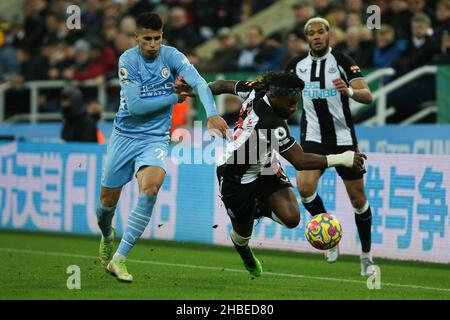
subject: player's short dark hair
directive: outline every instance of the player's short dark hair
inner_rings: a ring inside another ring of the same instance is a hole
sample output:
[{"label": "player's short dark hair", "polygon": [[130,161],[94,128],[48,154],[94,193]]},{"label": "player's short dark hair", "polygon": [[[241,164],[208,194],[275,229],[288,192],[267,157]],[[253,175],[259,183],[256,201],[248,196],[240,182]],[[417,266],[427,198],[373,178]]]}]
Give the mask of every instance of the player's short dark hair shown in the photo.
[{"label": "player's short dark hair", "polygon": [[138,15],[136,23],[138,29],[144,28],[146,29],[157,30],[161,30],[163,26],[163,23],[161,18],[158,14],[151,12],[145,12]]},{"label": "player's short dark hair", "polygon": [[293,72],[289,71],[279,72],[272,72],[272,71],[264,74],[259,84],[267,90],[276,95],[288,95],[294,93],[299,93],[303,90],[304,86],[304,82]]}]

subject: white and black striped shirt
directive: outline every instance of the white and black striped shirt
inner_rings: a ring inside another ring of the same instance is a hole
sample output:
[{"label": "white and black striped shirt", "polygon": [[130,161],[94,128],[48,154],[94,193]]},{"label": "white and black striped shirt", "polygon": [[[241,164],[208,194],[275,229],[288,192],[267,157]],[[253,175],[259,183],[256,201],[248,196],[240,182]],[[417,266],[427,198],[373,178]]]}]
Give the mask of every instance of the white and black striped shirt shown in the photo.
[{"label": "white and black striped shirt", "polygon": [[261,175],[272,175],[277,174],[281,169],[281,165],[274,150],[282,154],[291,148],[297,141],[290,134],[289,129],[286,123],[276,112],[272,107],[266,94],[267,89],[254,89],[244,81],[238,81],[235,88],[235,93],[245,100],[240,111],[239,118],[234,127],[233,140],[227,143],[222,159],[217,162],[218,166],[223,166],[224,171],[228,178],[242,184],[247,184],[253,182]]},{"label": "white and black striped shirt", "polygon": [[328,53],[321,57],[315,58],[310,54],[293,58],[289,63],[286,69],[296,73],[305,83],[305,87],[302,94],[303,106],[303,110],[301,118],[301,142],[310,141],[320,143],[327,146],[357,146],[357,140],[349,106],[349,97],[340,94],[335,87],[332,82],[335,78],[342,78],[348,85],[354,80],[359,79],[363,79],[360,69],[352,58],[330,47]]}]

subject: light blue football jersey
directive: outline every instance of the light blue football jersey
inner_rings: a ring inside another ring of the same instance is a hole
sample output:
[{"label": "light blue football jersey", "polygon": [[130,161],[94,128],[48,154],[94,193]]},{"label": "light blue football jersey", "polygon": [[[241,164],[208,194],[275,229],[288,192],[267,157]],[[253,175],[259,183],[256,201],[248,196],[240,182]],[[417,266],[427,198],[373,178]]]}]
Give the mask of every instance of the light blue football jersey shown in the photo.
[{"label": "light blue football jersey", "polygon": [[207,84],[194,67],[183,54],[173,47],[161,45],[159,55],[153,60],[147,60],[141,54],[138,46],[125,51],[119,58],[119,77],[121,90],[120,95],[120,106],[114,121],[114,127],[120,135],[140,139],[150,139],[154,141],[167,141],[169,137],[173,106],[179,100],[172,87],[178,76],[182,76],[187,83],[197,92],[207,112],[208,117],[217,114],[214,99]]}]

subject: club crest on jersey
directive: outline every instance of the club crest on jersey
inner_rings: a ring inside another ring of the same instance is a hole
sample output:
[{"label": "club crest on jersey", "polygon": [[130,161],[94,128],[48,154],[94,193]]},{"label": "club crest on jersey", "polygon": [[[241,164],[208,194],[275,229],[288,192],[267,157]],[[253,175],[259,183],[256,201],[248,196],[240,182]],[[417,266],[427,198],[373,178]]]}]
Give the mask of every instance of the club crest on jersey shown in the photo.
[{"label": "club crest on jersey", "polygon": [[336,73],[337,71],[337,70],[334,66],[332,67],[327,71],[330,73]]},{"label": "club crest on jersey", "polygon": [[128,75],[128,72],[126,68],[122,67],[119,70],[119,79],[122,80],[126,79]]},{"label": "club crest on jersey", "polygon": [[281,141],[285,139],[287,137],[287,133],[286,129],[282,127],[279,127],[275,129],[274,133],[277,140]]},{"label": "club crest on jersey", "polygon": [[128,72],[126,68],[122,67],[119,70],[119,78],[122,85],[127,85],[131,82],[127,79],[128,77]]},{"label": "club crest on jersey", "polygon": [[161,76],[165,78],[168,78],[170,75],[170,71],[167,67],[163,67],[161,71]]}]

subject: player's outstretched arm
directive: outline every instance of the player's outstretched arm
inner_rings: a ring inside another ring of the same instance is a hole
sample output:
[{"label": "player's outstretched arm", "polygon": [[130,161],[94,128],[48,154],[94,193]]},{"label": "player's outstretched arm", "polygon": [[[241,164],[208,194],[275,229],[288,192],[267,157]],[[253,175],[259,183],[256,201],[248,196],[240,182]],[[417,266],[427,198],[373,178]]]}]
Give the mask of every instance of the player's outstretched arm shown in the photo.
[{"label": "player's outstretched arm", "polygon": [[343,79],[338,78],[333,80],[333,83],[337,90],[342,94],[348,96],[354,100],[361,103],[366,104],[370,104],[373,100],[371,92],[365,80],[361,79],[353,80],[348,88],[347,85]]},{"label": "player's outstretched arm", "polygon": [[140,97],[140,87],[132,83],[128,84],[129,85],[122,86],[122,90],[124,98],[128,107],[130,114],[134,116],[142,116],[156,111],[179,102],[179,95],[173,93],[168,96],[164,96],[143,98]]},{"label": "player's outstretched arm", "polygon": [[343,166],[346,167],[354,167],[362,171],[364,164],[364,159],[368,158],[360,152],[349,151],[339,154],[323,156],[321,155],[310,153],[304,153],[302,148],[299,144],[295,143],[291,148],[280,154],[299,171],[304,170],[308,170],[323,169],[329,167]]},{"label": "player's outstretched arm", "polygon": [[[217,80],[209,83],[208,85],[213,95],[228,94],[237,94],[236,90],[236,86],[239,81],[235,80]],[[192,89],[192,87],[188,85],[185,81],[178,81],[173,87],[175,92],[180,93],[186,94],[188,96],[193,97],[197,97],[196,93]],[[257,82],[255,81],[250,81],[245,83],[246,88],[249,92]]]},{"label": "player's outstretched arm", "polygon": [[183,62],[183,65],[178,69],[180,74],[188,85],[194,89],[203,105],[205,109],[206,113],[208,119],[207,124],[208,129],[218,131],[222,137],[226,137],[227,133],[230,129],[226,123],[220,115],[218,115],[213,95],[208,85],[205,80],[201,77],[195,68],[191,65]]},{"label": "player's outstretched arm", "polygon": [[138,65],[133,57],[130,58],[130,55],[125,54],[120,57],[119,62],[119,72],[118,74],[120,82],[122,98],[125,100],[127,108],[131,115],[136,116],[141,116],[160,110],[176,103],[179,101],[179,95],[175,93],[169,95],[154,97],[141,97],[141,92],[142,82],[140,76],[139,77]]},{"label": "player's outstretched arm", "polygon": [[214,95],[227,94],[236,94],[235,92],[235,88],[238,81],[232,80],[217,80],[209,83],[209,87]]}]

